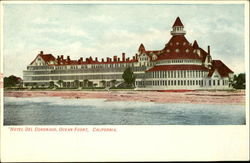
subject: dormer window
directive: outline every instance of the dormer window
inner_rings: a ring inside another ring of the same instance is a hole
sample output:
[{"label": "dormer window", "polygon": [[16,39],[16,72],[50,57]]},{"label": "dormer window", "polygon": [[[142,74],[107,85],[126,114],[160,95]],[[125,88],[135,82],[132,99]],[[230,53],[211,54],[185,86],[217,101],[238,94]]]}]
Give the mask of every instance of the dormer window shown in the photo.
[{"label": "dormer window", "polygon": [[186,45],[186,42],[183,42],[183,45]]},{"label": "dormer window", "polygon": [[174,50],[178,53],[179,51],[179,49]]},{"label": "dormer window", "polygon": [[186,49],[186,53],[189,53],[189,49]]},{"label": "dormer window", "polygon": [[170,51],[168,48],[167,50],[168,54]]},{"label": "dormer window", "polygon": [[179,42],[176,42],[176,45],[179,45]]},{"label": "dormer window", "polygon": [[152,60],[156,60],[157,58],[156,54],[155,56],[154,54],[152,57]]},{"label": "dormer window", "polygon": [[173,45],[171,41],[170,43],[171,47]]}]

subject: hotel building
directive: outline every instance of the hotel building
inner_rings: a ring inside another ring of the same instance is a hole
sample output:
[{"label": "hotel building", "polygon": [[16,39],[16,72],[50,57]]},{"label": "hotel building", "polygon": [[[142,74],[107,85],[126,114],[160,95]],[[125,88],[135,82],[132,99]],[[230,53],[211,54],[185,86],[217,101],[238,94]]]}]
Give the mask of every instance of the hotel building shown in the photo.
[{"label": "hotel building", "polygon": [[[199,46],[196,40],[191,44],[185,37],[184,25],[182,23],[179,17],[178,17],[173,24],[171,34],[172,36],[163,49],[152,51],[146,50],[143,44],[139,45],[138,53],[131,58],[125,56],[123,52],[121,57],[115,56],[112,58],[101,59],[89,57],[84,59],[72,60],[68,55],[66,58],[62,55],[55,57],[51,54],[45,54],[41,51],[31,63],[27,66],[27,70],[23,72],[24,86],[34,85],[34,83],[39,86],[48,86],[51,81],[60,87],[74,87],[77,80],[80,87],[86,86],[85,80],[97,87],[104,87],[117,86],[123,82],[122,74],[126,68],[130,67],[136,76],[135,87],[136,90],[174,90],[178,89],[187,90],[213,89],[217,90],[224,89],[232,89],[230,82],[233,77],[233,71],[228,68],[221,60],[213,60],[211,55],[209,45],[206,51]],[[59,79],[62,84],[58,84]]]}]

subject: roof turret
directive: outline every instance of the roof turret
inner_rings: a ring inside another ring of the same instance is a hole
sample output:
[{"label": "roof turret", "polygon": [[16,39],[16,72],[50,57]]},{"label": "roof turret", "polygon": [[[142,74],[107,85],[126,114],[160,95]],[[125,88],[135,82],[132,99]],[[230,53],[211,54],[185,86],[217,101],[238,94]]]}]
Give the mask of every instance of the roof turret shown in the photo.
[{"label": "roof turret", "polygon": [[184,27],[184,26],[181,21],[179,17],[177,17],[172,27],[179,26]]}]

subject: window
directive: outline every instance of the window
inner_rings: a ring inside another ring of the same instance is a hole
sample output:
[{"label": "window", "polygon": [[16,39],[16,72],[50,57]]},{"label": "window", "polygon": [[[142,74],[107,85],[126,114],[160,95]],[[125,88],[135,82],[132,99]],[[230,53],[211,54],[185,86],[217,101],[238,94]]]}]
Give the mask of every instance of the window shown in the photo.
[{"label": "window", "polygon": [[219,86],[220,85],[220,81],[219,79],[217,85]]},{"label": "window", "polygon": [[213,85],[216,85],[215,80],[213,80]]}]

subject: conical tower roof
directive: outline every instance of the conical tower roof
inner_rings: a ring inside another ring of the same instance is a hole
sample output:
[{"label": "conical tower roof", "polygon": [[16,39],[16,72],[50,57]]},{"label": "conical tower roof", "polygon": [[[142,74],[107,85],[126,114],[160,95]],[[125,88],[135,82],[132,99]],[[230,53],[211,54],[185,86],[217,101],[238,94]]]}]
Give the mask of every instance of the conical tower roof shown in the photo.
[{"label": "conical tower roof", "polygon": [[144,52],[145,50],[145,48],[143,44],[141,43],[138,50],[140,52]]},{"label": "conical tower roof", "polygon": [[179,17],[177,17],[172,27],[176,26],[180,26],[184,27],[184,26],[181,21]]},{"label": "conical tower roof", "polygon": [[196,49],[200,48],[199,47],[199,46],[196,40],[195,40],[193,44],[193,48]]}]

